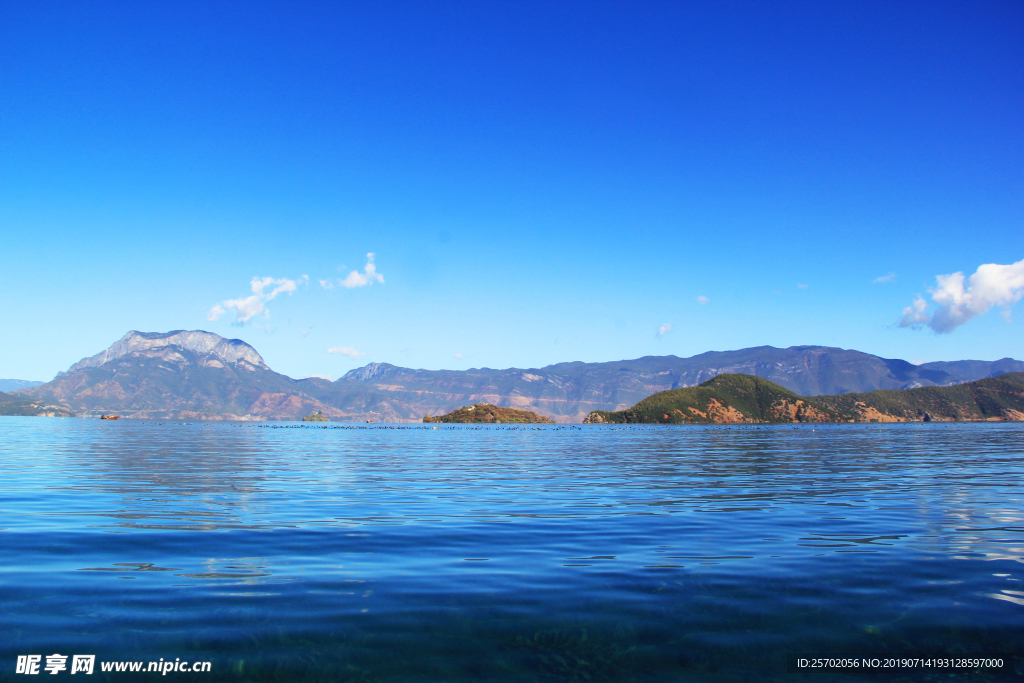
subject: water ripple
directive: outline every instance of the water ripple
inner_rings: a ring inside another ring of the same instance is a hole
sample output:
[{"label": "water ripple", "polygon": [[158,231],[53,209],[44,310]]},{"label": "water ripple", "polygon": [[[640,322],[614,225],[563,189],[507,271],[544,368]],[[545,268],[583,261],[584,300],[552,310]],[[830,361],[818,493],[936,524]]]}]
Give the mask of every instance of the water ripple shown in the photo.
[{"label": "water ripple", "polygon": [[6,467],[0,490],[0,539],[5,551],[0,573],[2,656],[39,652],[91,652],[117,659],[171,656],[213,660],[224,678],[267,680],[785,680],[785,652],[1015,651],[1024,640],[1024,476],[1024,425],[845,425],[811,428],[695,427],[485,428],[333,425],[309,430],[299,425],[194,424],[5,418],[0,423],[0,456]]}]

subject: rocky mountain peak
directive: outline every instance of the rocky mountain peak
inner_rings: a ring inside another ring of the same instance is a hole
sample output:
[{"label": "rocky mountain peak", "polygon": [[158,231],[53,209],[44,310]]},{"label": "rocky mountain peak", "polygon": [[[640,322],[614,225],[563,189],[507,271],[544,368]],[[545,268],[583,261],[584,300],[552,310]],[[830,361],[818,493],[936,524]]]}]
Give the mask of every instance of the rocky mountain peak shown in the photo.
[{"label": "rocky mountain peak", "polygon": [[260,369],[269,369],[260,355],[253,347],[238,339],[226,339],[216,334],[199,330],[188,331],[178,330],[165,333],[153,333],[134,331],[129,332],[107,349],[91,357],[86,358],[73,365],[65,372],[58,373],[57,378],[89,367],[98,367],[106,363],[130,354],[137,353],[148,355],[155,355],[165,351],[183,350],[195,354],[233,364],[244,363]]},{"label": "rocky mountain peak", "polygon": [[366,383],[384,378],[399,369],[392,365],[385,363],[371,363],[363,367],[349,371],[340,380],[355,381]]}]

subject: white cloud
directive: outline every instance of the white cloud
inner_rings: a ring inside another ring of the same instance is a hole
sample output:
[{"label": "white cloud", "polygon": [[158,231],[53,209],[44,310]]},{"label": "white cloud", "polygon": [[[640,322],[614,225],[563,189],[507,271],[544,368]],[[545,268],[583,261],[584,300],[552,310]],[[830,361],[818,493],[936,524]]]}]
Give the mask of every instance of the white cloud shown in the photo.
[{"label": "white cloud", "polygon": [[367,253],[367,261],[362,274],[354,270],[341,282],[341,285],[347,288],[352,288],[365,286],[371,284],[375,280],[383,284],[384,280],[383,276],[376,272],[376,268],[373,262],[374,258],[374,253]]},{"label": "white cloud", "polygon": [[1013,323],[1012,317],[1012,313],[1010,309],[1006,309],[1000,312],[1001,315],[1004,319],[1006,323]]},{"label": "white cloud", "polygon": [[707,305],[710,301],[711,300],[707,297],[702,295],[696,297],[696,302],[702,305]]},{"label": "white cloud", "polygon": [[346,278],[337,280],[319,280],[320,286],[326,290],[330,290],[337,286],[345,287],[349,289],[371,285],[374,281],[384,284],[384,279],[383,275],[377,272],[374,262],[374,252],[367,253],[367,262],[362,273],[355,270],[351,271]]},{"label": "white cloud", "polygon": [[927,303],[922,297],[918,296],[911,306],[904,308],[902,312],[902,319],[900,323],[900,327],[913,326],[919,326],[928,322],[929,317],[925,310],[927,307]]},{"label": "white cloud", "polygon": [[[267,301],[271,300],[281,293],[290,293],[297,290],[297,282],[286,278],[276,279],[268,277],[262,278],[254,278],[251,282],[251,288],[255,295],[260,297]],[[263,291],[272,285],[275,285],[268,294]]]},{"label": "white cloud", "polygon": [[657,334],[660,336],[670,332],[672,328],[671,324],[666,324],[661,325],[658,329]]},{"label": "white cloud", "polygon": [[352,347],[335,347],[327,349],[327,353],[344,355],[352,358],[356,358],[367,355],[365,353],[358,351]]},{"label": "white cloud", "polygon": [[804,289],[804,290],[808,289],[809,285],[805,284],[797,284],[797,287],[800,289]]},{"label": "white cloud", "polygon": [[962,272],[936,276],[936,287],[928,289],[936,308],[930,316],[926,311],[928,304],[920,295],[910,307],[904,308],[899,327],[917,327],[926,324],[937,333],[949,333],[974,318],[985,313],[996,305],[1010,307],[1024,296],[1024,259],[1008,265],[994,264],[983,264],[967,279]]},{"label": "white cloud", "polygon": [[896,281],[896,275],[893,271],[885,275],[876,278],[871,282],[876,283],[888,283]]},{"label": "white cloud", "polygon": [[462,353],[455,353],[453,357],[460,360],[464,357]]},{"label": "white cloud", "polygon": [[241,299],[228,300],[223,302],[223,306],[228,309],[235,309],[237,322],[246,323],[254,316],[265,311],[264,303],[259,295],[255,295]]},{"label": "white cloud", "polygon": [[248,322],[255,316],[260,314],[269,315],[265,304],[283,293],[291,294],[297,290],[298,282],[308,282],[308,276],[301,276],[298,281],[285,278],[257,277],[252,279],[250,284],[253,294],[247,297],[227,300],[213,306],[208,313],[207,320],[213,321],[218,319],[229,310],[234,309],[237,322],[244,324]]}]

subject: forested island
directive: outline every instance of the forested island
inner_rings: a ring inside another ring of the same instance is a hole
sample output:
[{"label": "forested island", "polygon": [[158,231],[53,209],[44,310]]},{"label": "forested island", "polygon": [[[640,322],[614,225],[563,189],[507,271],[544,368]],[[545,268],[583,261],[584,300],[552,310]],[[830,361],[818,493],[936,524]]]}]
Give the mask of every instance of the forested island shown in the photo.
[{"label": "forested island", "polygon": [[424,423],[536,423],[555,424],[553,420],[533,412],[519,409],[499,407],[491,404],[481,403],[455,410],[445,415],[433,417],[426,415],[423,419]]},{"label": "forested island", "polygon": [[655,393],[628,409],[620,411],[592,411],[583,422],[592,424],[611,423],[782,423],[805,422],[1024,421],[1024,373],[1017,372],[947,387],[933,387],[805,397],[761,377],[743,374],[722,374],[695,387],[676,389]]}]

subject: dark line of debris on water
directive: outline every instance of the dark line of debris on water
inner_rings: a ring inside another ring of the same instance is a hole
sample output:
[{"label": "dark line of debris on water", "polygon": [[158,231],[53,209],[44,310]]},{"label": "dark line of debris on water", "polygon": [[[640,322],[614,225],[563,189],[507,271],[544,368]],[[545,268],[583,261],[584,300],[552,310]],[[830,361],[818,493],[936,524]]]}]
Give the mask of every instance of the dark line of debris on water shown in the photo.
[{"label": "dark line of debris on water", "polygon": [[[666,428],[692,428],[722,430],[752,430],[809,429],[815,432],[818,428],[861,427],[877,427],[883,425],[931,424],[935,426],[956,427],[983,421],[952,421],[937,423],[898,422],[894,423],[809,423],[797,424],[789,423],[767,424],[679,424],[643,423],[584,425],[571,424],[534,426],[524,425],[510,425],[499,423],[450,423],[443,426],[379,424],[374,425],[352,424],[315,425],[309,424],[275,424],[223,421],[199,424],[172,421],[159,423],[149,422],[154,426],[213,426],[226,424],[237,427],[251,427],[269,429],[302,429],[393,430],[504,431],[576,431],[580,432],[636,430]],[[144,425],[148,423],[141,420],[135,424]]]}]

